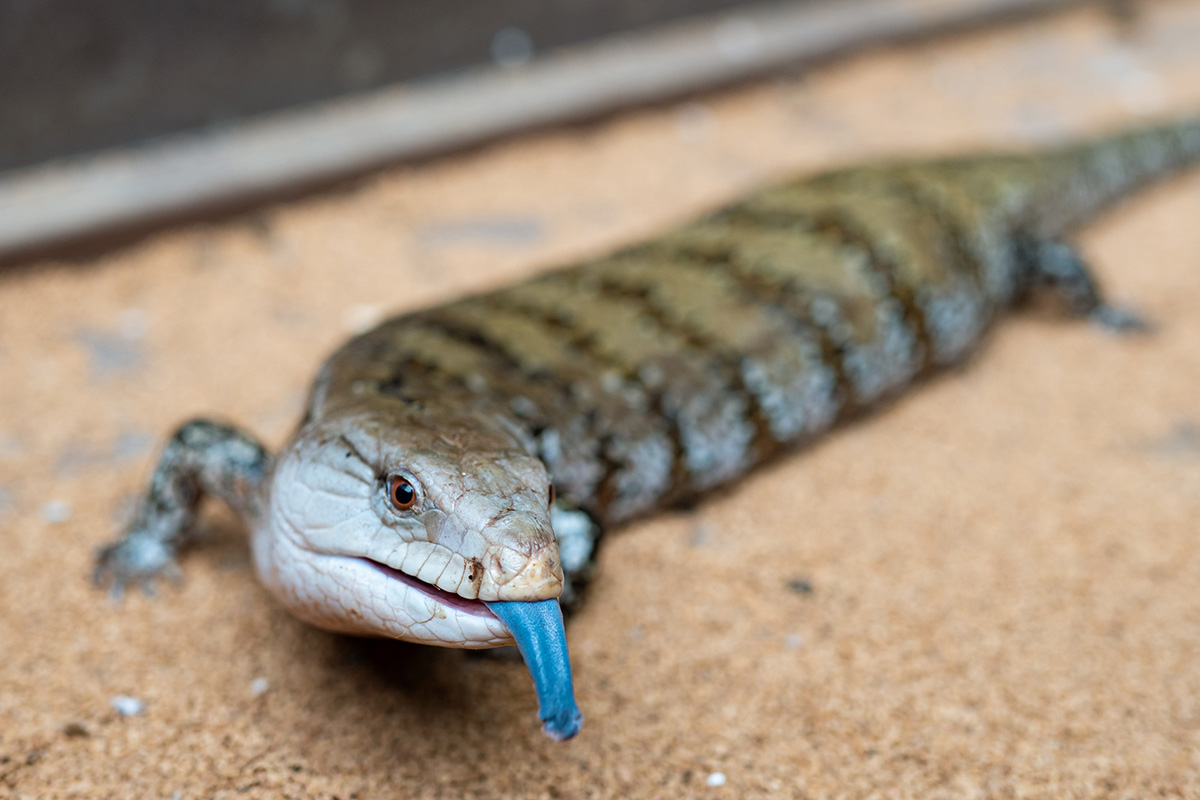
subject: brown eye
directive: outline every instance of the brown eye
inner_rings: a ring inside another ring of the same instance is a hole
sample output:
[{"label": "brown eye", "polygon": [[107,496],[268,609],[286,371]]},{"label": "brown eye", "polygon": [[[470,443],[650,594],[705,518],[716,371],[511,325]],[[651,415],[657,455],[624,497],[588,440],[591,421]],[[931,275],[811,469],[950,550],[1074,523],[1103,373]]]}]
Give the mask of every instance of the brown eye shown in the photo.
[{"label": "brown eye", "polygon": [[556,498],[556,491],[555,487],[552,483],[549,487],[548,496],[548,506],[552,507],[554,505]]},{"label": "brown eye", "polygon": [[391,476],[388,483],[388,494],[390,502],[396,510],[403,511],[410,510],[417,502],[417,493],[411,482],[402,476]]}]

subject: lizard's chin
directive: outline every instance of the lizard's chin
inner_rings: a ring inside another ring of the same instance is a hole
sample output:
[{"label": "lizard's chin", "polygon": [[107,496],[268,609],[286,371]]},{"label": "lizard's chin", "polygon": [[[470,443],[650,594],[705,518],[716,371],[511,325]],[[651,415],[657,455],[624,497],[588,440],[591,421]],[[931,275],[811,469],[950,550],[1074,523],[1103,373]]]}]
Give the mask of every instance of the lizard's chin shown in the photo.
[{"label": "lizard's chin", "polygon": [[360,559],[392,580],[397,580],[429,597],[440,604],[464,613],[496,619],[495,615],[489,610],[485,603],[476,599],[465,598],[459,595],[446,591],[377,561],[364,557]]}]

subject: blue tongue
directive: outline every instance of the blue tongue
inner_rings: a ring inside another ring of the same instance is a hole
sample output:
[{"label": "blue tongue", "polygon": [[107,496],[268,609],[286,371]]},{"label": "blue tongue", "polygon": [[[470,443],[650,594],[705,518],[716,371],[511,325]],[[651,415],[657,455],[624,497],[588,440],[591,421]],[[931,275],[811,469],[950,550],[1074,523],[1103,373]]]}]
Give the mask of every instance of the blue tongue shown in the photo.
[{"label": "blue tongue", "polygon": [[543,732],[557,741],[566,741],[579,733],[583,719],[575,700],[562,614],[557,600],[551,599],[534,602],[485,602],[487,606],[508,628],[515,640],[534,682],[539,704],[539,717],[543,722]]}]

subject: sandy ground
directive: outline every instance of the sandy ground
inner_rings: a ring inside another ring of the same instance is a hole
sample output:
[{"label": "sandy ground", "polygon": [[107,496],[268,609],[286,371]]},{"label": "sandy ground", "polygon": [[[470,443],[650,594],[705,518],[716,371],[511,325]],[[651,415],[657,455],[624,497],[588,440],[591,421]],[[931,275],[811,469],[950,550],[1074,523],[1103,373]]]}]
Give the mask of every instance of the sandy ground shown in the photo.
[{"label": "sandy ground", "polygon": [[[310,374],[338,340],[377,317],[505,282],[649,234],[757,183],[790,173],[879,156],[1026,145],[1200,108],[1200,2],[1154,2],[1132,30],[1088,10],[986,33],[861,56],[800,77],[787,76],[586,127],[534,135],[466,155],[385,172],[351,191],[294,203],[224,224],[175,230],[85,265],[50,264],[0,275],[0,797],[845,797],[1200,797],[1200,174],[1155,190],[1087,231],[1081,240],[1116,298],[1135,304],[1160,324],[1154,337],[1120,340],[1045,312],[1023,313],[1002,324],[974,362],[700,506],[622,530],[609,541],[588,605],[569,627],[585,732],[563,746],[539,734],[530,682],[521,665],[453,652],[336,637],[305,627],[277,609],[253,579],[242,532],[220,508],[206,518],[207,541],[184,559],[185,585],[114,607],[87,583],[94,548],[113,537],[164,433],[185,417],[217,411],[279,443],[295,421]],[[143,713],[123,718],[112,705],[117,696],[137,697]]]}]

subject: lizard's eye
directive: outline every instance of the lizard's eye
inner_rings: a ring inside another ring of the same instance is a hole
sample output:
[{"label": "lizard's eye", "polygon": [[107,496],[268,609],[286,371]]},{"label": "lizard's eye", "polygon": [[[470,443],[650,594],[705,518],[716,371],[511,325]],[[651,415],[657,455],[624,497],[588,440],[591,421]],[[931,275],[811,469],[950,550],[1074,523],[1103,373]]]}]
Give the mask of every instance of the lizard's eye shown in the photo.
[{"label": "lizard's eye", "polygon": [[554,485],[550,483],[548,494],[548,506],[551,507],[554,505],[556,498],[556,490]]},{"label": "lizard's eye", "polygon": [[412,509],[417,501],[417,493],[415,488],[409,480],[401,476],[393,475],[388,480],[388,497],[393,508],[399,511],[406,511]]}]

